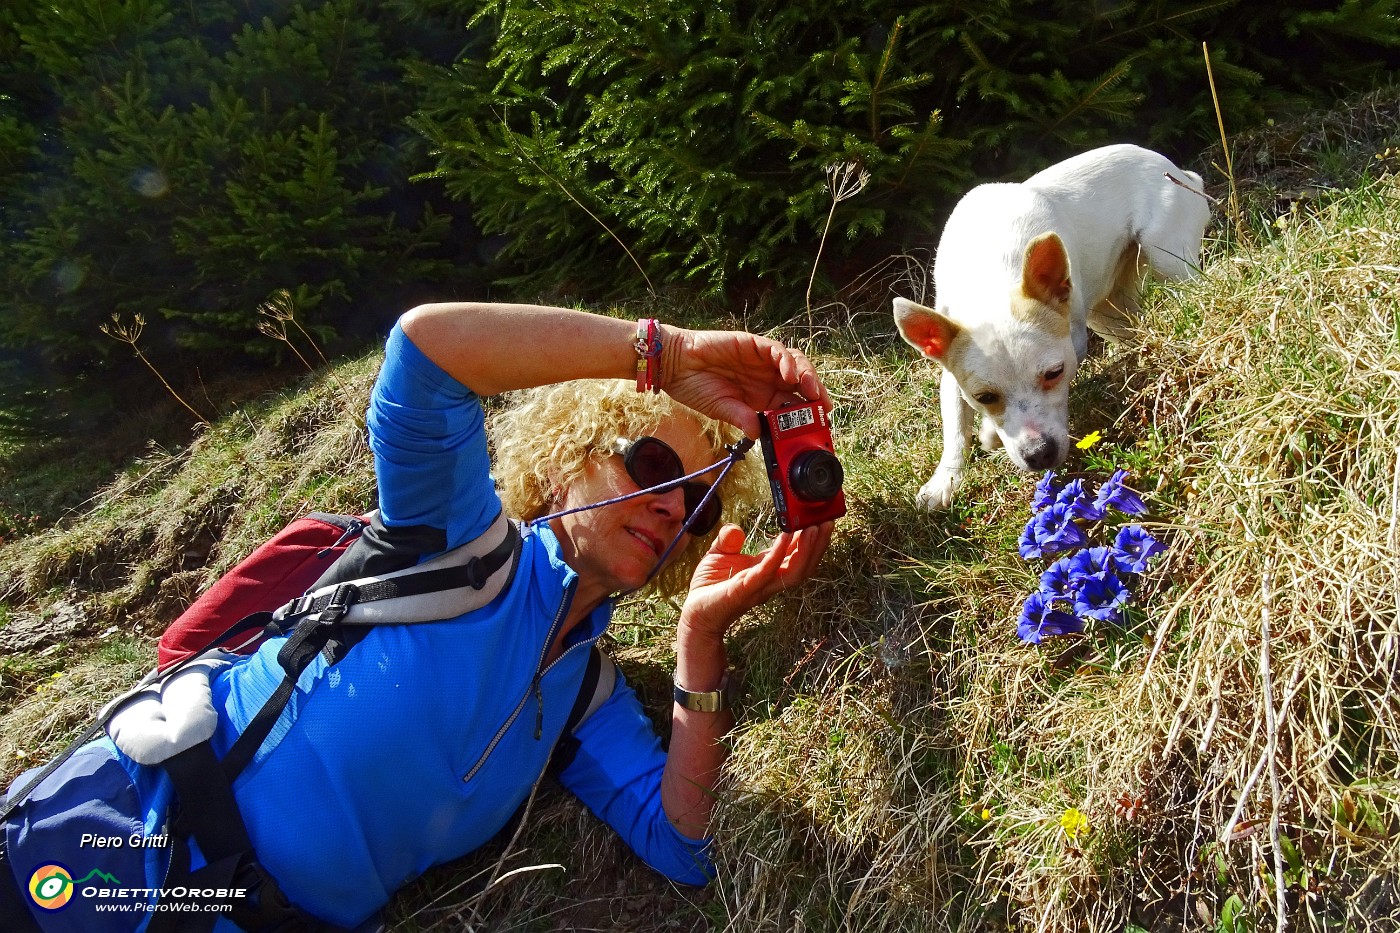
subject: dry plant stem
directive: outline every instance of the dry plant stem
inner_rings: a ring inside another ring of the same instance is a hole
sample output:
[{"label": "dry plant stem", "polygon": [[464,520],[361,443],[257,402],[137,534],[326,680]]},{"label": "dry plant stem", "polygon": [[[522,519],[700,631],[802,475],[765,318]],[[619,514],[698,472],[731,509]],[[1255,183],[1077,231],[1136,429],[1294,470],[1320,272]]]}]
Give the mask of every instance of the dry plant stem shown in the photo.
[{"label": "dry plant stem", "polygon": [[140,349],[132,344],[137,356],[151,371],[172,396],[201,423],[208,427],[211,423],[187,402],[171,387],[158,370],[149,360]]},{"label": "dry plant stem", "polygon": [[[1394,508],[1391,514],[1388,531],[1388,539],[1391,554],[1400,553],[1400,508]],[[1392,471],[1393,476],[1391,498],[1391,502],[1400,503],[1400,446],[1397,445],[1395,465]]]},{"label": "dry plant stem", "polygon": [[825,241],[831,225],[836,207],[838,202],[833,198],[813,265],[806,292],[805,300],[807,313],[807,320],[809,332],[814,328],[814,323],[811,300],[811,295],[817,270],[824,248]]},{"label": "dry plant stem", "polygon": [[314,372],[314,368],[293,344],[287,333],[287,324],[291,323],[305,336],[324,364],[327,362],[315,342],[295,318],[295,304],[292,294],[286,289],[279,289],[266,301],[259,305],[258,313],[267,319],[259,323],[259,330],[265,335],[284,342],[310,371]]},{"label": "dry plant stem", "polygon": [[170,394],[203,425],[210,427],[210,422],[177,393],[145,355],[138,345],[138,341],[144,326],[144,317],[139,314],[135,315],[131,324],[123,324],[118,316],[113,314],[111,322],[99,326],[102,332],[115,339],[129,344],[137,357],[156,377]]},{"label": "dry plant stem", "polygon": [[486,869],[472,874],[436,895],[409,915],[407,919],[411,921],[416,919],[464,887],[474,882],[486,873]]},{"label": "dry plant stem", "polygon": [[481,910],[487,896],[499,881],[515,872],[502,875],[502,868],[518,841],[527,822],[540,785],[544,777],[542,772],[534,783],[525,803],[520,819],[510,840],[503,850],[492,871],[491,876],[485,887],[473,900],[471,917],[464,925],[469,930],[475,930]]},{"label": "dry plant stem", "polygon": [[811,295],[817,271],[837,205],[842,202],[860,193],[869,182],[870,176],[868,172],[862,169],[858,162],[846,162],[826,166],[827,186],[831,194],[832,202],[819,244],[806,292],[806,305],[809,335],[814,329],[813,311],[811,301]]},{"label": "dry plant stem", "polygon": [[266,301],[259,305],[258,313],[266,318],[258,324],[259,331],[267,336],[285,343],[309,371],[314,374],[316,369],[296,347],[287,332],[287,323],[292,324],[306,339],[327,370],[327,375],[336,386],[341,396],[348,401],[347,411],[358,426],[364,427],[363,415],[358,409],[313,337],[297,320],[295,303],[292,295],[287,289],[279,289]]},{"label": "dry plant stem", "polygon": [[[1269,756],[1267,752],[1261,756],[1242,787],[1234,808],[1223,829],[1220,837],[1222,841],[1228,841],[1240,821],[1254,786],[1269,764]],[[1277,709],[1277,717],[1281,718],[1286,715],[1298,690],[1302,672],[1302,668],[1295,668],[1294,674]],[[1250,741],[1253,741],[1254,735],[1250,735]]]},{"label": "dry plant stem", "polygon": [[312,348],[320,359],[323,365],[329,365],[329,361],[321,350],[315,340],[294,317],[291,322],[301,334],[305,337]]},{"label": "dry plant stem", "polygon": [[[622,248],[639,272],[645,282],[649,294],[655,295],[656,291],[643,267],[626,243],[560,181],[547,171],[518,144],[515,147],[520,156],[530,163],[533,167],[557,186],[572,201],[593,219]],[[513,142],[516,137],[508,132],[509,137]],[[501,118],[503,125],[505,120]]]},{"label": "dry plant stem", "polygon": [[1286,889],[1283,868],[1283,859],[1279,836],[1280,812],[1283,796],[1277,761],[1278,739],[1278,718],[1273,702],[1271,626],[1272,560],[1267,558],[1261,577],[1261,604],[1260,611],[1261,633],[1260,664],[1261,691],[1263,695],[1266,730],[1266,758],[1268,763],[1272,795],[1270,821],[1270,835],[1274,867],[1274,887],[1276,910],[1276,932],[1283,933],[1287,928]]},{"label": "dry plant stem", "polygon": [[259,331],[265,335],[286,344],[309,371],[314,373],[315,369],[299,351],[288,337],[284,324],[275,323],[271,321],[264,321],[259,323]]},{"label": "dry plant stem", "polygon": [[1241,214],[1235,177],[1228,143],[1224,127],[1222,114],[1211,65],[1207,43],[1203,43],[1203,52],[1216,115],[1226,164],[1226,173],[1230,191],[1229,200],[1229,211],[1235,226],[1237,236],[1240,243],[1247,242],[1246,235]]}]

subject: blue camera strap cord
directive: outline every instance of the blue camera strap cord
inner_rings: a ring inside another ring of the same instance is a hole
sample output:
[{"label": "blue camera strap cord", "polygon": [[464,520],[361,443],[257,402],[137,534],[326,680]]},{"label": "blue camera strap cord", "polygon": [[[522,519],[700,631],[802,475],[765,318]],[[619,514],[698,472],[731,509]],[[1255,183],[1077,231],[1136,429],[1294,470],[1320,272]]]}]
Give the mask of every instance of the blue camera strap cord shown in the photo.
[{"label": "blue camera strap cord", "polygon": [[660,557],[656,565],[643,583],[637,589],[645,587],[657,574],[688,531],[695,518],[710,500],[731,468],[745,456],[756,442],[746,437],[725,447],[729,456],[709,466],[667,482],[595,503],[580,506],[539,517],[531,522],[532,526],[548,522],[557,518],[622,502],[645,495],[658,494],[677,487],[691,480],[720,469],[720,474],[688,516],[676,536]]}]

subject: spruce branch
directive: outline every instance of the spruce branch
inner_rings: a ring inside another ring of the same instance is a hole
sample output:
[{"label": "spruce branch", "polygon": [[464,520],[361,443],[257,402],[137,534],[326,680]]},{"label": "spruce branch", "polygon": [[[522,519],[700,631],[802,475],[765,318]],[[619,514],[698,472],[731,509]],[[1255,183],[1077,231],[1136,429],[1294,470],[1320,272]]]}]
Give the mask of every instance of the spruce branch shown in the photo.
[{"label": "spruce branch", "polygon": [[110,321],[99,325],[99,329],[106,335],[131,346],[136,356],[157,378],[169,393],[201,423],[207,427],[211,426],[208,420],[179,395],[141,349],[138,342],[145,325],[144,315],[135,313],[130,321],[123,321],[119,314],[113,313]]},{"label": "spruce branch", "polygon": [[882,133],[880,122],[880,99],[881,87],[892,63],[899,36],[904,27],[904,17],[898,17],[889,35],[874,79],[871,83],[868,113],[870,138],[872,143],[879,143]]}]

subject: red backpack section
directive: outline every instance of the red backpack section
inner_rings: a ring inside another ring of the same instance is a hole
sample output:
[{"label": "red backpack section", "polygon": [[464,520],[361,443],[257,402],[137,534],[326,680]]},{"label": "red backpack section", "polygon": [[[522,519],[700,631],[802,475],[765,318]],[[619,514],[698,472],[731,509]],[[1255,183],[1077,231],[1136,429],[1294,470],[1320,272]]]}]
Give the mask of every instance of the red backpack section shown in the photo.
[{"label": "red backpack section", "polygon": [[[203,592],[165,631],[158,643],[158,667],[163,669],[189,655],[206,650],[235,623],[256,612],[275,610],[311,589],[367,525],[369,518],[314,512],[290,523]],[[261,637],[256,633],[244,636],[243,644],[224,646],[230,650],[251,651]]]}]

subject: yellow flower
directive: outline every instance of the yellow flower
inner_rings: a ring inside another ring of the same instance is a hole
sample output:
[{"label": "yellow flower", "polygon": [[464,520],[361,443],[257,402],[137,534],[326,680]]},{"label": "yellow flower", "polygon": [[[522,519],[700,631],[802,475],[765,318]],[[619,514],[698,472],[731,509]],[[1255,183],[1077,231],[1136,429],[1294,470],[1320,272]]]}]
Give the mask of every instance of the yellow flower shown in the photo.
[{"label": "yellow flower", "polygon": [[984,807],[981,812],[981,817],[983,821],[989,821],[992,815],[990,809]]},{"label": "yellow flower", "polygon": [[1082,834],[1087,834],[1090,829],[1090,824],[1087,816],[1075,808],[1067,808],[1060,820],[1060,825],[1070,839],[1075,840]]},{"label": "yellow flower", "polygon": [[1100,432],[1095,430],[1076,443],[1076,447],[1081,450],[1087,450],[1102,440],[1102,436]]}]

